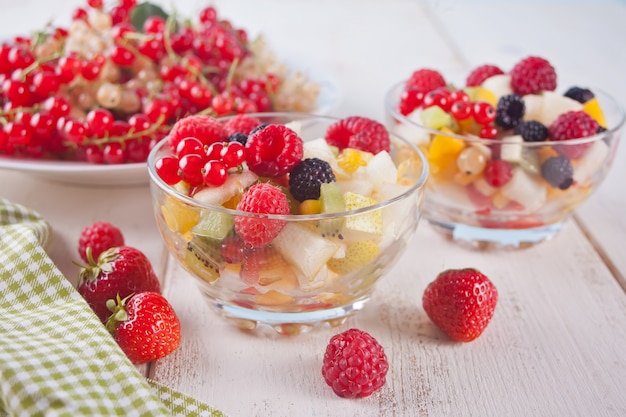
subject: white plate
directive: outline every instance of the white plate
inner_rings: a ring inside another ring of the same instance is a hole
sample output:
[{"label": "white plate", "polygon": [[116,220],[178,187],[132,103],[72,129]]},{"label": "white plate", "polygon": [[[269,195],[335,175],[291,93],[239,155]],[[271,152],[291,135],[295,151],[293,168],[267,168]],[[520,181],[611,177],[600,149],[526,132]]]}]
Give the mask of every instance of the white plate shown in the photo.
[{"label": "white plate", "polygon": [[[43,180],[65,183],[65,184],[102,187],[107,186],[117,187],[124,186],[134,186],[147,184],[149,180],[149,174],[145,163],[137,163],[113,165],[99,165],[76,162],[62,161],[46,161],[8,158],[0,156],[0,169],[6,169],[23,172]],[[328,71],[305,62],[297,60],[290,68],[301,70],[307,77],[320,85],[320,94],[317,101],[317,107],[312,111],[317,114],[329,114],[337,105],[340,99],[340,91],[336,80]]]}]

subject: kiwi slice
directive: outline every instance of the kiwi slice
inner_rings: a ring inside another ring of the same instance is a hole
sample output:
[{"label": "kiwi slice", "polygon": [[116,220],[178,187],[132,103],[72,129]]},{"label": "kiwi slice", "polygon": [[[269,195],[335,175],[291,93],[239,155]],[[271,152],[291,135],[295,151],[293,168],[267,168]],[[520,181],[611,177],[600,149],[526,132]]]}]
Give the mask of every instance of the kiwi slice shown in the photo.
[{"label": "kiwi slice", "polygon": [[220,240],[224,239],[232,229],[234,223],[233,216],[229,214],[216,211],[209,211],[204,213],[196,225],[192,227],[191,231],[194,235]]},{"label": "kiwi slice", "polygon": [[211,284],[215,282],[220,276],[220,271],[226,264],[221,254],[220,249],[222,240],[209,237],[196,235],[188,242],[184,258],[185,265],[195,274],[203,280]]},{"label": "kiwi slice", "polygon": [[[320,197],[321,213],[333,213],[342,212],[346,210],[345,200],[342,191],[336,182],[331,182],[329,183],[322,183],[320,187]],[[343,228],[345,220],[344,218],[322,219],[318,224],[318,228],[322,236],[328,238],[334,238],[343,239],[341,232]]]}]

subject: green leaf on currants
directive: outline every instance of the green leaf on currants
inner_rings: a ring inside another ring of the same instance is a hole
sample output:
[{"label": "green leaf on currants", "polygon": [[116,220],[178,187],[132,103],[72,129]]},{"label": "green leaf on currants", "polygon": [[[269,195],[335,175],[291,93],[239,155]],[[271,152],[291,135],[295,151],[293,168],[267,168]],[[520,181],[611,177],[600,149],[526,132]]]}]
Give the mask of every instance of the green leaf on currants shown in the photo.
[{"label": "green leaf on currants", "polygon": [[159,16],[166,20],[168,19],[168,15],[162,8],[157,5],[153,4],[149,2],[144,2],[136,5],[131,14],[131,22],[132,24],[138,32],[142,32],[144,22],[150,17],[155,16]]}]

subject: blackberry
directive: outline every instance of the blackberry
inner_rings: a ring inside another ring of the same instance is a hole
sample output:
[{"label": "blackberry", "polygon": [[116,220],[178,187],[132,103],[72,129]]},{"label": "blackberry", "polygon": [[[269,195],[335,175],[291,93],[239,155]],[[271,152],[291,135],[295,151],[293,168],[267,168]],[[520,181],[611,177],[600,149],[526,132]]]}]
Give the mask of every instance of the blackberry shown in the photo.
[{"label": "blackberry", "polygon": [[590,90],[586,88],[583,88],[575,86],[568,89],[563,95],[579,102],[583,104],[595,97],[594,93]]},{"label": "blackberry", "polygon": [[245,146],[248,138],[248,135],[245,134],[240,132],[238,132],[231,134],[228,138],[228,142],[238,142]]},{"label": "blackberry", "polygon": [[534,121],[525,121],[520,123],[515,129],[515,133],[522,136],[523,140],[526,142],[540,142],[546,140],[549,136],[549,131],[547,127],[540,122],[532,120]]},{"label": "blackberry", "polygon": [[495,124],[504,129],[512,129],[519,125],[522,121],[525,111],[525,105],[522,97],[516,94],[510,94],[502,97],[499,100],[496,107],[496,113]]},{"label": "blackberry", "polygon": [[299,162],[292,170],[289,176],[289,184],[291,193],[295,199],[301,202],[308,199],[320,199],[320,187],[322,183],[328,183],[335,182],[335,177],[330,166],[326,161],[316,158],[308,158]]},{"label": "blackberry", "polygon": [[547,159],[541,166],[541,176],[552,186],[564,190],[568,189],[573,184],[573,168],[571,162],[566,156],[560,155]]},{"label": "blackberry", "polygon": [[262,123],[250,131],[249,136],[256,132],[261,130],[268,126],[268,123]]}]

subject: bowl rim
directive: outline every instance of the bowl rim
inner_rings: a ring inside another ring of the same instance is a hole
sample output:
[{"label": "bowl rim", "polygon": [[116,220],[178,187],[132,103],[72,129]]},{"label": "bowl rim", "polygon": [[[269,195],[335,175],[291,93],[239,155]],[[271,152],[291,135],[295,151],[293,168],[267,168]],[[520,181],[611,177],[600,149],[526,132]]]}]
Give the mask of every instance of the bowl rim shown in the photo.
[{"label": "bowl rim", "polygon": [[[395,120],[399,120],[410,125],[423,130],[430,134],[437,134],[459,139],[466,141],[485,145],[504,144],[510,143],[505,138],[493,139],[481,138],[477,136],[465,135],[461,135],[454,133],[445,132],[427,127],[411,120],[397,110],[397,103],[392,100],[392,96],[398,92],[405,85],[408,80],[404,80],[394,84],[385,94],[384,102],[385,108],[392,116]],[[614,97],[601,89],[595,88],[591,88],[594,94],[598,93],[605,99],[610,101],[618,111],[619,114],[617,123],[606,130],[606,131],[582,138],[570,139],[563,141],[557,141],[549,140],[537,142],[515,142],[516,145],[530,148],[548,146],[570,146],[596,142],[609,135],[613,135],[621,130],[626,120],[626,114],[624,109]],[[617,139],[620,139],[618,134]]]},{"label": "bowl rim", "polygon": [[[288,214],[284,215],[263,213],[251,213],[216,205],[208,204],[188,196],[180,192],[173,187],[165,183],[156,173],[154,167],[156,161],[157,153],[168,144],[169,135],[162,139],[152,148],[148,156],[147,165],[151,184],[167,194],[192,206],[235,216],[248,217],[290,221],[305,221],[331,219],[367,213],[381,209],[406,199],[413,195],[421,189],[425,191],[426,183],[429,176],[430,167],[427,159],[421,150],[406,139],[394,133],[387,129],[390,135],[412,150],[419,158],[422,164],[421,172],[418,180],[406,190],[390,199],[365,207],[340,212],[311,214]],[[310,113],[290,112],[259,112],[257,113],[247,113],[248,116],[261,118],[274,117],[282,117],[301,120],[318,119],[330,121],[339,121],[340,117]],[[222,121],[236,117],[236,115],[215,118]]]}]

